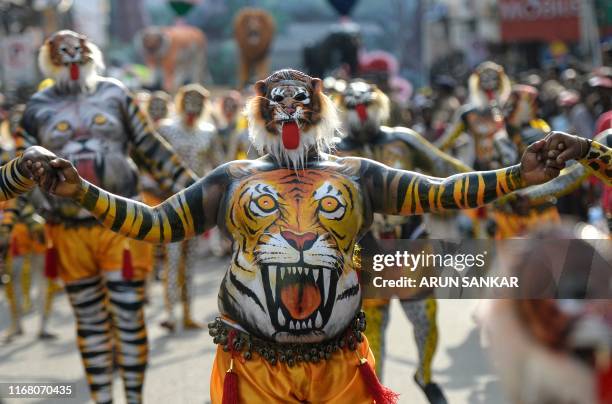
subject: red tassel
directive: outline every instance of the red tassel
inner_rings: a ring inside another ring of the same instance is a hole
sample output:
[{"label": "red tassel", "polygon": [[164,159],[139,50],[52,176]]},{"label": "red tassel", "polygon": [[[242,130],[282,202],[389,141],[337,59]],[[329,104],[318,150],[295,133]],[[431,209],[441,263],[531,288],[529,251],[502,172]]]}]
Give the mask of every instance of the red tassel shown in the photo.
[{"label": "red tassel", "polygon": [[226,373],[223,385],[223,389],[222,404],[238,404],[238,381],[237,374],[233,370],[233,360],[235,354],[234,345],[234,340],[237,336],[237,332],[235,330],[231,330],[228,336],[227,344],[229,348],[232,357],[230,360],[230,366]]},{"label": "red tassel", "polygon": [[238,404],[238,381],[237,374],[233,370],[233,358],[230,363],[230,369],[226,372],[223,385],[223,389],[222,404]]},{"label": "red tassel", "polygon": [[54,247],[48,247],[45,254],[44,273],[45,277],[51,279],[55,279],[58,275],[59,271],[58,270],[58,258],[57,249]]},{"label": "red tassel", "polygon": [[397,404],[400,395],[381,384],[374,371],[365,358],[361,358],[358,368],[361,375],[366,385],[366,387],[374,399],[376,404]]},{"label": "red tassel", "polygon": [[124,249],[123,253],[123,257],[122,274],[124,280],[129,280],[133,279],[134,275],[134,270],[132,262],[131,252],[127,249]]},{"label": "red tassel", "polygon": [[14,237],[11,241],[10,239],[10,253],[12,257],[17,257],[21,254],[18,253],[20,252],[16,237],[15,239]]},{"label": "red tassel", "polygon": [[612,365],[608,363],[608,366],[598,370],[597,375],[598,404],[612,404]]}]

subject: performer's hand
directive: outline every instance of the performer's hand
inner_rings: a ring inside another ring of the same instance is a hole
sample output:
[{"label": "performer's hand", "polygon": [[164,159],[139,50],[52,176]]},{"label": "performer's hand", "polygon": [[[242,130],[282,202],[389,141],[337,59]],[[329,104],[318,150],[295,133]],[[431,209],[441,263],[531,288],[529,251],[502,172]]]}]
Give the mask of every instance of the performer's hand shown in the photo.
[{"label": "performer's hand", "polygon": [[19,169],[22,174],[35,181],[40,183],[40,174],[35,173],[32,169],[34,163],[39,163],[39,166],[43,168],[42,175],[46,172],[50,171],[50,167],[49,162],[57,157],[54,153],[40,146],[32,146],[27,148],[20,158],[18,164]]},{"label": "performer's hand", "polygon": [[53,194],[59,196],[71,198],[75,198],[81,189],[81,179],[76,169],[70,161],[60,158],[55,158],[49,162],[50,169],[46,170],[44,166],[38,162],[33,164],[32,171],[39,180],[39,186],[45,191]]},{"label": "performer's hand", "polygon": [[50,163],[57,175],[57,180],[48,191],[59,196],[73,198],[77,197],[82,188],[81,178],[76,169],[70,161],[58,158],[51,161]]},{"label": "performer's hand", "polygon": [[546,140],[543,139],[531,144],[525,151],[521,159],[521,176],[524,182],[523,186],[528,186],[540,184],[548,181],[558,176],[560,171],[565,165],[565,163],[560,164],[554,159],[547,159],[545,155],[547,151],[546,146]]},{"label": "performer's hand", "polygon": [[562,132],[551,132],[544,140],[546,141],[547,159],[554,159],[559,164],[563,164],[568,161],[574,159],[580,159],[586,156],[589,150],[590,143],[587,139]]}]

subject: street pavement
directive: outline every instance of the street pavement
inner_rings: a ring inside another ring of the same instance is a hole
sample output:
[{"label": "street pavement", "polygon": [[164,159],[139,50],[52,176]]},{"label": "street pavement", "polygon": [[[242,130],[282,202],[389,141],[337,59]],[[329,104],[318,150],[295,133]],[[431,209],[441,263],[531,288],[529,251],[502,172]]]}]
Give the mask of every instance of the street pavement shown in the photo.
[{"label": "street pavement", "polygon": [[[163,296],[161,282],[155,282],[151,288],[151,301],[146,310],[150,348],[150,360],[145,387],[145,403],[209,403],[209,379],[215,348],[206,330],[179,332],[170,336],[159,324],[163,316]],[[90,399],[75,341],[74,320],[66,295],[60,292],[56,297],[49,329],[60,336],[57,340],[40,342],[36,337],[39,324],[39,314],[34,312],[26,315],[23,322],[25,335],[7,345],[0,345],[0,382],[24,382],[73,383],[76,387],[75,396],[69,399],[0,399],[0,403],[86,403]],[[498,382],[481,347],[479,334],[472,316],[478,301],[440,300],[438,317],[440,338],[434,365],[434,379],[441,384],[451,404],[505,404]],[[398,303],[393,301],[387,343],[387,360],[384,367],[384,383],[401,394],[400,403],[427,404],[425,397],[412,379],[417,357],[411,326]],[[203,325],[217,315],[217,291],[227,263],[226,259],[202,258],[200,267],[194,277],[194,315]],[[8,327],[8,306],[2,290],[0,304],[0,333]],[[114,388],[115,403],[124,403],[120,378],[116,375]],[[38,307],[40,276],[34,276],[32,291],[34,307]]]}]

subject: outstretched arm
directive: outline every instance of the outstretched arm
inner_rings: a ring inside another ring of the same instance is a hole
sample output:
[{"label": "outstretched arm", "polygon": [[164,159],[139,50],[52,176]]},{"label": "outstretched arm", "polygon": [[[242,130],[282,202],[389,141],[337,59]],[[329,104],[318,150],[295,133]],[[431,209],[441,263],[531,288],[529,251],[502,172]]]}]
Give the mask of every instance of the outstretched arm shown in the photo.
[{"label": "outstretched arm", "polygon": [[375,162],[367,160],[362,165],[361,177],[365,179],[367,189],[374,212],[398,215],[410,215],[442,211],[450,209],[465,209],[478,207],[491,202],[500,197],[526,186],[542,183],[556,177],[559,173],[560,167],[555,165],[554,161],[546,160],[543,156],[545,141],[542,140],[531,145],[524,154],[520,164],[499,170],[459,174],[446,178],[439,178],[421,175],[410,171],[397,170]]},{"label": "outstretched arm", "polygon": [[112,194],[82,179],[72,164],[63,158],[51,161],[52,171],[47,174],[55,177],[44,190],[60,196],[70,197],[98,218],[103,226],[127,237],[157,243],[169,243],[184,240],[203,233],[215,224],[224,189],[225,168],[221,167],[184,190],[169,198],[159,205],[152,207],[139,202]]}]

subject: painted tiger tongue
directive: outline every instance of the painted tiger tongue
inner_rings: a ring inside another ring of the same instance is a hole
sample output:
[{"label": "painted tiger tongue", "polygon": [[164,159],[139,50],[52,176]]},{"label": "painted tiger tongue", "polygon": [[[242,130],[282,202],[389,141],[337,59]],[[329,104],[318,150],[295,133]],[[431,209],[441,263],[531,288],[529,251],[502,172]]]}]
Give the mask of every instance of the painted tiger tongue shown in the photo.
[{"label": "painted tiger tongue", "polygon": [[305,284],[295,283],[282,287],[280,294],[281,300],[284,306],[289,312],[292,318],[300,320],[307,318],[318,308],[321,302],[321,294],[318,288],[314,285],[309,283]]},{"label": "painted tiger tongue", "polygon": [[296,122],[287,122],[282,125],[282,138],[283,144],[286,149],[293,150],[298,148],[300,141],[300,130]]},{"label": "painted tiger tongue", "polygon": [[368,117],[366,106],[365,104],[357,104],[355,108],[358,116],[360,120],[362,123],[366,121]]},{"label": "painted tiger tongue", "polygon": [[72,80],[78,80],[80,76],[80,69],[78,64],[76,63],[72,63],[70,66],[70,76]]}]

